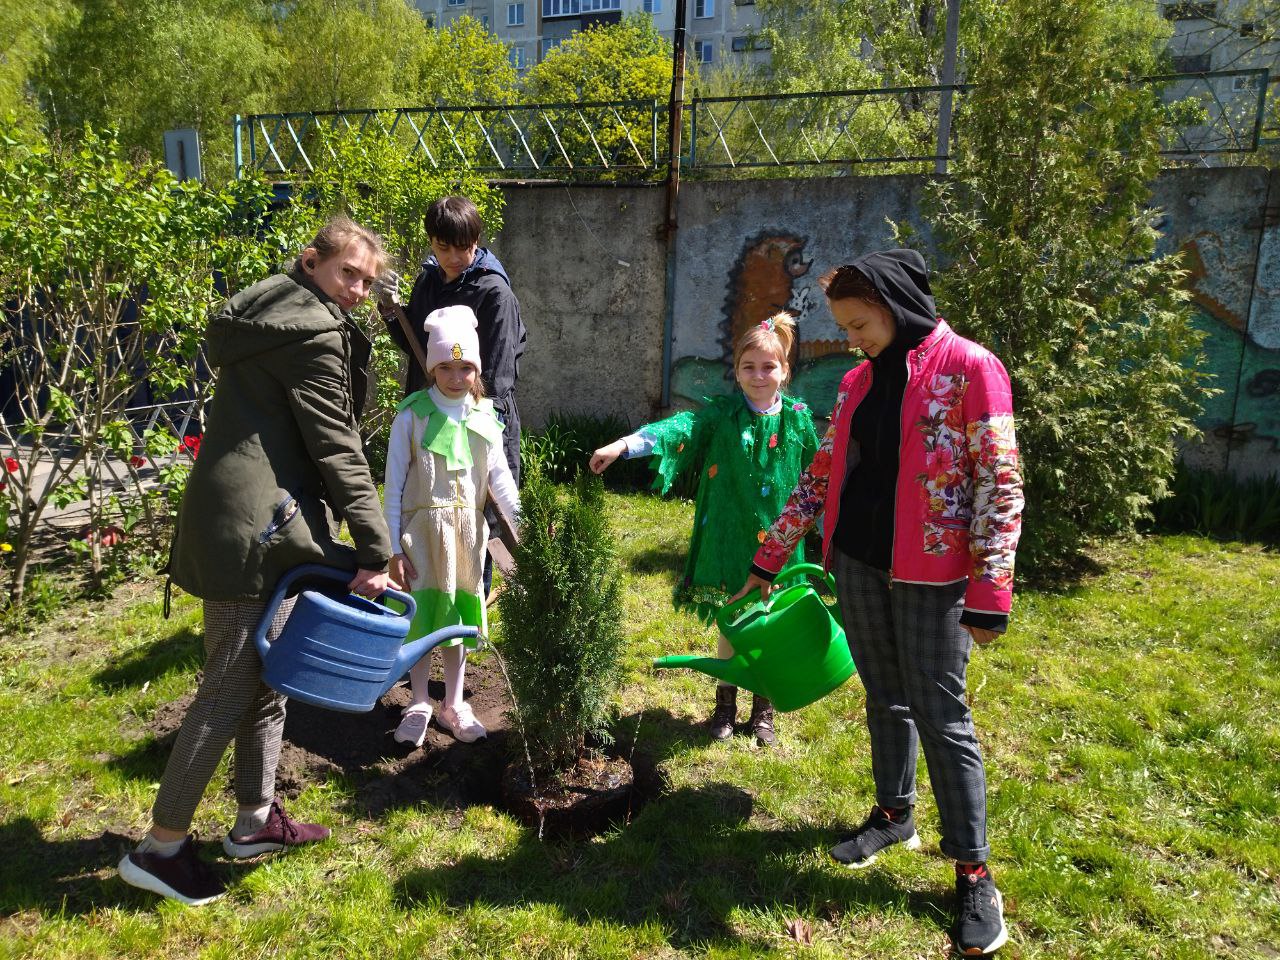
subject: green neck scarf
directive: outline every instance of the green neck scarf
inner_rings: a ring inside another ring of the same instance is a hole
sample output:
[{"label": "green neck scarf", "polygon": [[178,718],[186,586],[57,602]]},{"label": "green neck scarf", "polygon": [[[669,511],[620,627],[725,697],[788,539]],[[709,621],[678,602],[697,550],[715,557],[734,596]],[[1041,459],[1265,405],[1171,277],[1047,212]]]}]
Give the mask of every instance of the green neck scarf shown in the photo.
[{"label": "green neck scarf", "polygon": [[408,408],[427,422],[421,440],[422,448],[442,456],[449,471],[469,469],[474,464],[467,431],[477,434],[493,446],[501,443],[503,426],[497,418],[491,401],[486,398],[477,402],[461,421],[454,420],[438,408],[428,391],[424,390],[408,395],[397,407],[398,412]]}]

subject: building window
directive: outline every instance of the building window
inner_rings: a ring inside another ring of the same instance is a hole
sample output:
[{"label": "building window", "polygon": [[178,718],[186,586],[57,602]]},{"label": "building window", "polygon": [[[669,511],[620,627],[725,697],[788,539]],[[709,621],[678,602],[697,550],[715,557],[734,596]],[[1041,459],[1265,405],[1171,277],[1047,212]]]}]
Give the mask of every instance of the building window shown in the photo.
[{"label": "building window", "polygon": [[555,17],[576,15],[580,13],[580,0],[543,0],[542,11],[544,17]]},{"label": "building window", "polygon": [[1232,77],[1232,91],[1237,93],[1255,91],[1259,88],[1259,78],[1255,75],[1245,75]]},{"label": "building window", "polygon": [[559,37],[547,38],[545,37],[540,40],[540,60],[544,60],[550,52],[562,42],[564,38]]},{"label": "building window", "polygon": [[756,0],[734,0],[735,5],[740,6],[755,5]]},{"label": "building window", "polygon": [[486,14],[481,16],[481,24],[483,29],[488,30],[490,25],[490,16]]},{"label": "building window", "polygon": [[1163,12],[1167,19],[1175,20],[1215,19],[1217,14],[1217,4],[1213,2],[1189,2],[1185,1],[1166,5]]},{"label": "building window", "polygon": [[735,52],[743,52],[757,50],[769,50],[772,46],[767,38],[759,36],[740,36],[732,38],[731,49]]},{"label": "building window", "polygon": [[661,0],[643,0],[643,12],[653,15],[661,13],[662,9],[662,5]]},{"label": "building window", "polygon": [[512,67],[518,71],[522,71],[526,69],[526,53],[524,45],[514,45],[510,48],[509,55],[509,60]]},{"label": "building window", "polygon": [[522,26],[525,22],[525,6],[523,2],[507,4],[507,26]]},{"label": "building window", "polygon": [[695,9],[694,14],[695,18],[710,18],[714,16],[714,0],[695,0]]},{"label": "building window", "polygon": [[709,64],[713,62],[714,54],[714,45],[712,41],[706,40],[695,40],[694,47],[694,56],[696,61],[701,64]]},{"label": "building window", "polygon": [[461,6],[466,4],[466,0],[447,0],[448,6]]},{"label": "building window", "polygon": [[1207,52],[1202,54],[1172,57],[1172,68],[1175,73],[1184,74],[1204,73],[1211,71],[1212,54]]},{"label": "building window", "polygon": [[580,8],[582,13],[590,13],[604,11],[615,11],[620,10],[621,0],[580,0]]}]

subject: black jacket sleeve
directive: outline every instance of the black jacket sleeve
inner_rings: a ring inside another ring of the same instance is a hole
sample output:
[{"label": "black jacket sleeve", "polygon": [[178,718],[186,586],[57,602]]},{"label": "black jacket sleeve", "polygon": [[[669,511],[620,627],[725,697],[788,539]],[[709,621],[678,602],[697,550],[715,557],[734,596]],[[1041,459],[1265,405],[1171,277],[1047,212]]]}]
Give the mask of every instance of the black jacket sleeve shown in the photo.
[{"label": "black jacket sleeve", "polygon": [[517,298],[507,283],[500,278],[493,277],[477,309],[479,345],[483,367],[482,378],[487,396],[498,398],[506,397],[514,391],[519,374],[519,362],[524,351],[526,335]]}]

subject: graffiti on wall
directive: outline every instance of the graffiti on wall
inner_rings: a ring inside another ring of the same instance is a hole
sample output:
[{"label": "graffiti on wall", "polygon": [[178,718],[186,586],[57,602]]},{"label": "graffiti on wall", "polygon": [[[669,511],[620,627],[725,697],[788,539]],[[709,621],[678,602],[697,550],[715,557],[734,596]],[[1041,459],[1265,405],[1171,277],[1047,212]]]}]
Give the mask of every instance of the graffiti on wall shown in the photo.
[{"label": "graffiti on wall", "polygon": [[1181,244],[1191,297],[1198,312],[1198,324],[1206,334],[1204,346],[1213,387],[1222,392],[1207,400],[1200,421],[1205,441],[1188,455],[1199,465],[1250,477],[1275,473],[1280,466],[1280,231],[1272,227],[1263,231],[1256,264],[1216,232],[1209,230],[1196,233]]},{"label": "graffiti on wall", "polygon": [[672,377],[673,393],[680,400],[696,404],[706,397],[731,392],[735,387],[732,366],[733,346],[742,333],[780,311],[789,311],[796,318],[797,336],[790,360],[793,374],[789,392],[806,400],[817,410],[830,410],[841,375],[849,369],[848,345],[829,317],[816,315],[812,309],[817,271],[812,270],[813,261],[804,257],[808,239],[784,230],[765,230],[747,239],[726,271],[726,290],[719,327],[719,357],[682,356],[675,360]]}]

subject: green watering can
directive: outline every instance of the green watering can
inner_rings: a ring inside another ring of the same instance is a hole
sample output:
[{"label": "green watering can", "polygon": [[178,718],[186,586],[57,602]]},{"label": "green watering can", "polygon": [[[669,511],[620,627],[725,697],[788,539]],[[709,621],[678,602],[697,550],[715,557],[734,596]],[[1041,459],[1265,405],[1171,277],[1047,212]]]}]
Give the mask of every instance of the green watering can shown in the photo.
[{"label": "green watering can", "polygon": [[827,607],[807,579],[784,588],[778,585],[803,574],[822,578],[834,594],[834,579],[816,564],[800,564],[781,572],[768,599],[761,599],[757,590],[721,608],[714,619],[736,653],[728,659],[676,654],[655,659],[654,669],[691,668],[770,699],[778,711],[792,711],[805,706],[836,690],[856,671],[837,609]]}]

